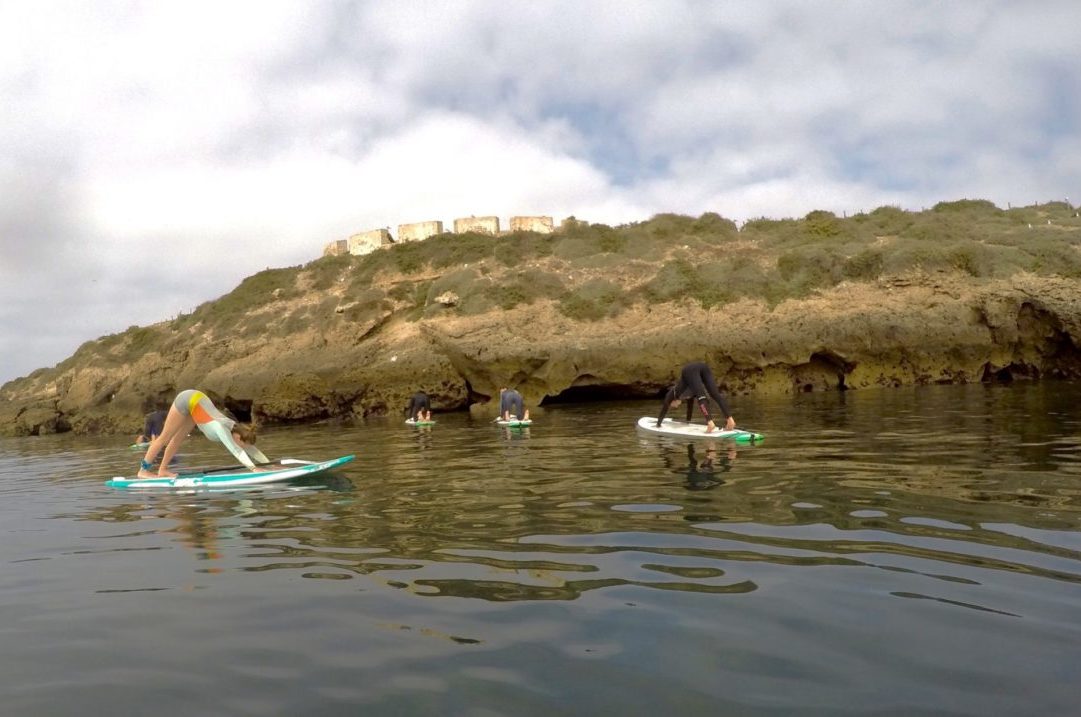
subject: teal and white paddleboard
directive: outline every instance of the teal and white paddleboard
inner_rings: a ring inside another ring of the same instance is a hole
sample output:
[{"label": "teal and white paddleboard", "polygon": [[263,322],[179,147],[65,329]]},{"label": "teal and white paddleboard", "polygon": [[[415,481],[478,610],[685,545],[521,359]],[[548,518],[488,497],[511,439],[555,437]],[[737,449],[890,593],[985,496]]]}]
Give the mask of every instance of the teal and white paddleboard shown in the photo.
[{"label": "teal and white paddleboard", "polygon": [[259,470],[253,471],[241,466],[207,472],[198,472],[180,473],[174,478],[162,478],[116,477],[105,482],[107,486],[124,489],[129,488],[161,488],[222,487],[245,486],[284,481],[329,470],[352,461],[356,455],[348,455],[334,459],[320,462],[288,458],[263,466],[259,466]]},{"label": "teal and white paddleboard", "polygon": [[666,418],[659,427],[656,418],[647,416],[639,419],[637,425],[639,429],[655,434],[678,437],[716,439],[728,439],[740,442],[757,442],[764,439],[763,434],[740,429],[727,430],[719,429],[707,433],[705,423],[698,424]]},{"label": "teal and white paddleboard", "polygon": [[138,442],[130,445],[129,448],[134,451],[138,450],[142,450],[148,448],[151,442]]},{"label": "teal and white paddleboard", "polygon": [[430,426],[436,423],[434,420],[426,420],[406,419],[405,422],[406,424],[414,426]]},{"label": "teal and white paddleboard", "polygon": [[502,426],[513,427],[527,427],[531,425],[532,421],[531,419],[520,420],[518,419],[513,419],[507,420],[499,419],[495,422]]}]

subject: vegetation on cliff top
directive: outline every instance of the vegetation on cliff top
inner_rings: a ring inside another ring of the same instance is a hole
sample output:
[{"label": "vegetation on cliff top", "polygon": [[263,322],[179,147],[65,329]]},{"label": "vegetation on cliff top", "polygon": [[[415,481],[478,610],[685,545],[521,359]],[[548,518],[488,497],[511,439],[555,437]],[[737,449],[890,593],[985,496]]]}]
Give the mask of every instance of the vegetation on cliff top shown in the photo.
[{"label": "vegetation on cliff top", "polygon": [[642,222],[613,227],[569,219],[556,234],[514,233],[502,236],[445,233],[420,242],[398,244],[365,256],[324,257],[302,266],[267,270],[249,277],[229,293],[167,323],[130,329],[86,344],[58,369],[92,355],[97,362],[128,363],[149,350],[181,350],[194,333],[206,339],[259,336],[276,337],[350,321],[370,332],[391,317],[411,321],[443,315],[474,315],[550,299],[561,314],[574,320],[595,321],[614,316],[635,303],[694,301],[708,308],[743,299],[761,300],[771,306],[849,281],[865,282],[917,273],[951,272],[976,279],[1005,277],[1020,272],[1081,278],[1081,219],[1069,204],[1058,202],[1004,210],[985,200],[941,202],[930,209],[913,213],[889,206],[843,218],[817,210],[800,219],[754,219],[740,226],[712,212],[693,217],[662,213]]}]

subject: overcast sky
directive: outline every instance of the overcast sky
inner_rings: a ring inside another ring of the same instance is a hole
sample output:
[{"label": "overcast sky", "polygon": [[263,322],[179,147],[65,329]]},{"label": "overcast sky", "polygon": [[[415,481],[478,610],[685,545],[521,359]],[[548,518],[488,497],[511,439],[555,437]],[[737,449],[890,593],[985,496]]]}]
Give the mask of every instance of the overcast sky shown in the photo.
[{"label": "overcast sky", "polygon": [[229,291],[246,275],[316,259],[327,242],[369,228],[474,215],[540,214],[614,224],[643,220],[658,212],[718,212],[731,219],[801,216],[816,208],[851,213],[889,204],[916,210],[942,200],[984,198],[1005,206],[1081,196],[1081,2],[720,2],[687,0],[378,2],[0,1],[0,383],[67,358],[85,340],[170,318]]}]

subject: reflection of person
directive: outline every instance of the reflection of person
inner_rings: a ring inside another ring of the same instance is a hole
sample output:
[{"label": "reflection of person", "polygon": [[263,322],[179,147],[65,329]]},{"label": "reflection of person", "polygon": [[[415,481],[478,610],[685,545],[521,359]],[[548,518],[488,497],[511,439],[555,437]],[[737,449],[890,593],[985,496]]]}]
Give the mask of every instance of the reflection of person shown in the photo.
[{"label": "reflection of person", "polygon": [[[197,559],[215,561],[220,560],[222,556],[216,545],[218,538],[218,531],[215,516],[205,514],[202,507],[183,505],[175,511],[168,511],[164,514],[176,521],[176,527],[172,532],[179,534],[186,544],[200,552]],[[222,573],[222,567],[208,567],[203,569],[209,573]]]},{"label": "reflection of person", "polygon": [[705,448],[705,457],[700,460],[696,457],[694,444],[687,444],[687,451],[688,459],[686,487],[690,490],[701,490],[711,488],[724,483],[717,475],[717,473],[731,470],[731,463],[736,459],[736,449],[730,446],[725,456],[720,456],[717,445],[711,445]]},{"label": "reflection of person", "polygon": [[431,421],[431,412],[430,399],[426,393],[418,391],[411,398],[406,410],[408,418],[417,421]]},{"label": "reflection of person", "polygon": [[241,463],[254,470],[256,461],[263,463],[269,462],[266,456],[254,446],[255,432],[252,426],[238,422],[226,416],[217,409],[206,395],[199,391],[188,389],[178,394],[169,410],[161,433],[152,441],[141,463],[138,477],[145,478],[154,477],[152,470],[154,459],[164,449],[157,477],[176,477],[168,471],[167,466],[193,427],[197,426],[210,440],[222,443]]},{"label": "reflection of person", "polygon": [[512,412],[516,420],[529,420],[529,412],[525,409],[521,394],[516,389],[508,389],[504,387],[500,389],[500,417],[504,420],[510,420]]},{"label": "reflection of person", "polygon": [[144,422],[142,433],[135,438],[134,443],[142,443],[151,441],[161,434],[167,414],[166,410],[157,410],[146,415]]},{"label": "reflection of person", "polygon": [[[656,425],[661,426],[669,408],[677,408],[683,400],[695,399],[707,422],[707,432],[715,431],[716,425],[709,410],[708,397],[712,397],[726,419],[725,430],[735,429],[735,421],[729,410],[727,403],[720,391],[709,367],[703,362],[691,362],[683,367],[678,381],[667,390]],[[688,423],[691,419],[691,404],[688,402]]]}]

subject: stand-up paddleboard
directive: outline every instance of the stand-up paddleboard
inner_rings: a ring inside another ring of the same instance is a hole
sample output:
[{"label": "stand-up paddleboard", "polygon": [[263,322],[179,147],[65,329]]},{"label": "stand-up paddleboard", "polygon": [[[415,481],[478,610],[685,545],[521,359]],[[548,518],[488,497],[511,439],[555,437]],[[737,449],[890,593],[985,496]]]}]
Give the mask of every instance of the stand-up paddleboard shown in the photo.
[{"label": "stand-up paddleboard", "polygon": [[508,420],[500,419],[496,421],[500,426],[513,427],[529,427],[532,423],[532,419],[527,419],[521,420],[512,418]]},{"label": "stand-up paddleboard", "polygon": [[143,450],[149,447],[150,442],[137,442],[139,443],[134,443],[129,446],[130,450],[136,451],[137,450]]},{"label": "stand-up paddleboard", "polygon": [[253,471],[243,466],[238,466],[205,472],[180,473],[174,478],[138,478],[115,477],[105,482],[107,486],[118,488],[185,488],[205,486],[216,487],[244,486],[278,482],[322,472],[340,466],[353,460],[356,455],[349,455],[321,462],[287,458],[270,464],[258,466],[258,470]]},{"label": "stand-up paddleboard", "polygon": [[436,423],[434,420],[426,420],[406,419],[405,422],[407,425],[418,426],[430,426]]},{"label": "stand-up paddleboard", "polygon": [[706,433],[706,424],[702,423],[697,424],[665,418],[661,426],[657,426],[656,417],[645,416],[639,419],[637,423],[639,429],[655,434],[678,437],[716,439],[728,439],[740,442],[757,442],[765,439],[762,434],[740,429],[727,430],[719,429]]}]

